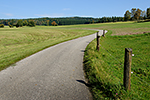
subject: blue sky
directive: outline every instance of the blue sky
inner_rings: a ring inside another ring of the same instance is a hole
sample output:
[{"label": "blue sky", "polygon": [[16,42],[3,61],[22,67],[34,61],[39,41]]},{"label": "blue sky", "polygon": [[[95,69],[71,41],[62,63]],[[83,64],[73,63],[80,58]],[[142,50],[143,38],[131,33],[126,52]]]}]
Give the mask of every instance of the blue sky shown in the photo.
[{"label": "blue sky", "polygon": [[0,0],[0,8],[1,6],[0,15],[0,19],[15,19],[30,18],[49,17],[70,17],[74,16],[87,17],[92,17],[96,18],[103,17],[110,17],[114,16],[123,17],[126,10],[131,10],[131,8],[140,8],[141,10],[145,10],[150,7],[150,0]]}]

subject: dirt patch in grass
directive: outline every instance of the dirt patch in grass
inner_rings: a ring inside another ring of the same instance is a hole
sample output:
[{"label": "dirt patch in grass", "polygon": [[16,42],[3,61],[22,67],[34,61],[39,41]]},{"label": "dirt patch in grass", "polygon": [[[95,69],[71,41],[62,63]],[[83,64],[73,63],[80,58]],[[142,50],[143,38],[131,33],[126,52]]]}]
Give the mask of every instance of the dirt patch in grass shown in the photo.
[{"label": "dirt patch in grass", "polygon": [[140,34],[149,33],[149,31],[150,33],[149,28],[123,28],[121,29],[112,29],[113,33],[112,35],[111,33],[112,36],[117,35],[127,35]]},{"label": "dirt patch in grass", "polygon": [[146,31],[148,32],[142,32],[130,33],[123,32],[115,34],[110,35],[112,36],[117,35],[128,35],[141,34],[150,33],[150,31]]}]

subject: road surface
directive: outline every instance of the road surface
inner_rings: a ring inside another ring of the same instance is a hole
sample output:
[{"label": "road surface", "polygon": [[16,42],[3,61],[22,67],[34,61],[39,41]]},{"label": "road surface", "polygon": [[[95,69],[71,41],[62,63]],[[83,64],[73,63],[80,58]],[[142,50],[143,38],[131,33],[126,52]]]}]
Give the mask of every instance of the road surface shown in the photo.
[{"label": "road surface", "polygon": [[11,66],[8,68],[0,72],[0,100],[91,100],[92,98],[87,86],[83,83],[86,82],[84,75],[83,66],[83,61],[84,51],[89,42],[91,42],[96,36],[95,34],[83,37],[69,41],[56,45],[39,52],[24,59],[18,62],[13,66]]}]

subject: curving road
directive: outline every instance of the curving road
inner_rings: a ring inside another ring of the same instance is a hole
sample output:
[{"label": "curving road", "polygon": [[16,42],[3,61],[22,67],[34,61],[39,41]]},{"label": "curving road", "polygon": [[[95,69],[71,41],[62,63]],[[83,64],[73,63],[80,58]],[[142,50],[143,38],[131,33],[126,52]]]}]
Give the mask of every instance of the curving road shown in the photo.
[{"label": "curving road", "polygon": [[53,46],[37,53],[18,62],[13,66],[11,66],[8,68],[0,72],[0,100],[88,100],[92,99],[92,97],[89,91],[87,86],[83,83],[87,82],[85,80],[83,68],[83,59],[84,51],[89,42],[93,40],[95,38],[95,34],[83,37],[69,41]]}]

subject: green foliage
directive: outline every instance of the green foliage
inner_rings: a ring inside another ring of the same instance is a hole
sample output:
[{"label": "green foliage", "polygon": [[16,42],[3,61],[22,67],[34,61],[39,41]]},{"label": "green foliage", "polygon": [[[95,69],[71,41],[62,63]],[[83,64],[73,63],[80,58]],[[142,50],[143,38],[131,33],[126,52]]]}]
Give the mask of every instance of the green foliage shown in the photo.
[{"label": "green foliage", "polygon": [[10,20],[10,22],[8,22],[9,27],[12,28],[14,27],[14,19]]},{"label": "green foliage", "polygon": [[28,26],[33,27],[35,27],[36,26],[34,21],[32,19],[30,22],[29,20]]},{"label": "green foliage", "polygon": [[139,20],[140,16],[141,16],[142,10],[138,9],[137,9],[135,13],[134,18],[137,20]]},{"label": "green foliage", "polygon": [[100,17],[98,23],[102,23],[111,22],[115,22],[124,21],[124,18],[122,17],[102,17],[101,19]]},{"label": "green foliage", "polygon": [[46,26],[49,26],[49,20],[46,21]]},{"label": "green foliage", "polygon": [[[26,26],[30,20],[32,20],[37,24],[35,25],[39,25],[48,26],[53,24],[51,24],[54,20],[57,24],[58,25],[70,25],[81,24],[85,24],[100,23],[111,22],[124,21],[124,18],[122,17],[105,17],[99,18],[83,17],[65,17],[63,18],[42,18],[26,19],[22,19],[23,23],[23,26]],[[10,18],[9,20],[0,19],[0,24],[8,25],[9,22],[12,26],[13,25],[15,24],[11,24],[13,23],[11,22],[16,23],[18,22],[18,19],[13,19],[13,22]]]},{"label": "green foliage", "polygon": [[4,28],[4,24],[0,24],[0,28]]},{"label": "green foliage", "polygon": [[[148,42],[150,37],[150,33],[141,34],[137,35],[115,36],[110,36],[111,32],[112,31],[109,31],[106,36],[105,38],[101,38],[100,42],[101,44],[99,53],[96,49],[96,40],[92,41],[88,46],[86,49],[84,60],[85,67],[85,71],[91,85],[91,89],[93,93],[94,99],[98,100],[101,99],[124,99],[134,99],[138,100],[139,99],[148,100],[150,97],[150,89],[149,91],[150,85],[148,85],[150,82],[150,76],[149,78],[150,72],[149,68],[150,62],[149,64],[150,55],[149,51],[150,47],[150,43]],[[133,49],[133,53],[134,55],[132,58],[132,67],[131,71],[134,73],[131,76],[131,91],[127,92],[124,90],[123,83],[123,78],[124,58],[124,50],[126,47],[131,48]]]},{"label": "green foliage", "polygon": [[23,21],[23,26],[27,26],[28,24],[27,20]]},{"label": "green foliage", "polygon": [[18,22],[16,25],[16,28],[20,27],[19,26]]},{"label": "green foliage", "polygon": [[147,8],[147,18],[150,19],[150,8]]},{"label": "green foliage", "polygon": [[[125,21],[136,20],[142,20],[146,19],[146,15],[148,19],[149,14],[148,16],[149,13],[145,13],[145,11],[143,11],[138,8],[139,9],[133,8],[132,7],[131,12],[129,12],[129,10],[126,11],[124,15]],[[147,12],[149,12],[148,9],[150,8],[147,8]]]},{"label": "green foliage", "polygon": [[15,27],[13,25],[9,24],[9,27],[11,28]]},{"label": "green foliage", "polygon": [[131,11],[131,17],[134,18],[136,12],[136,8],[132,8]]},{"label": "green foliage", "polygon": [[131,19],[131,12],[130,14],[129,10],[127,10],[124,15],[125,22],[126,21],[127,21]]},{"label": "green foliage", "polygon": [[22,27],[23,25],[23,20],[18,20],[17,25],[16,23],[16,27]]}]

